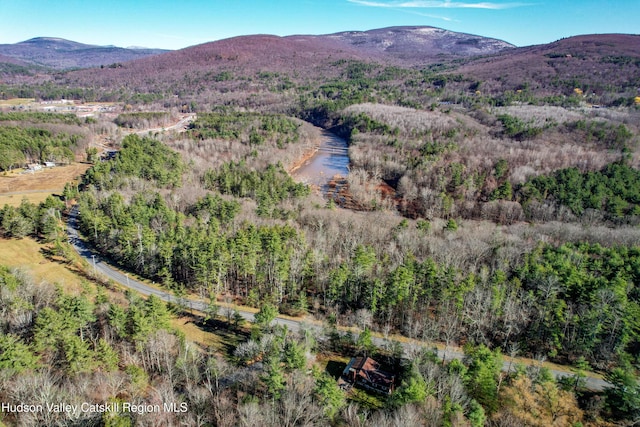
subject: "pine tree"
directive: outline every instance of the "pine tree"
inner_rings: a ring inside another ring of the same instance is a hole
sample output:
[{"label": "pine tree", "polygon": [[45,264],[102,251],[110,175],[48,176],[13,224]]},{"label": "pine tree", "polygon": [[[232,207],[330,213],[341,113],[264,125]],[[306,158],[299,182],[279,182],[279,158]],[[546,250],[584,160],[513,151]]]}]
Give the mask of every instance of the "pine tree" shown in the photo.
[{"label": "pine tree", "polygon": [[278,313],[276,306],[269,302],[263,302],[260,307],[260,310],[254,316],[254,321],[260,328],[265,329],[269,327],[273,321],[277,317]]},{"label": "pine tree", "polygon": [[419,403],[424,402],[427,396],[431,394],[431,390],[421,374],[415,365],[412,365],[411,369],[406,379],[403,380],[399,388],[394,393],[391,398],[394,405],[397,406],[402,406],[411,403]]},{"label": "pine tree", "polygon": [[315,385],[314,392],[318,397],[324,408],[325,414],[331,418],[334,418],[339,411],[346,405],[346,400],[345,393],[338,386],[334,378],[333,378],[325,372],[321,372],[318,370],[314,370]]},{"label": "pine tree", "polygon": [[293,339],[287,339],[287,340],[284,346],[283,357],[283,361],[287,370],[290,371],[297,369],[302,369],[306,364],[306,360],[304,348],[300,345]]},{"label": "pine tree", "polygon": [[10,372],[12,374],[18,374],[26,370],[33,369],[38,365],[38,360],[28,345],[24,344],[20,338],[11,334],[0,334],[0,371]]},{"label": "pine tree", "polygon": [[276,357],[270,357],[267,363],[265,373],[262,377],[262,379],[267,388],[267,392],[276,400],[280,399],[282,392],[285,388],[286,380],[278,358]]}]

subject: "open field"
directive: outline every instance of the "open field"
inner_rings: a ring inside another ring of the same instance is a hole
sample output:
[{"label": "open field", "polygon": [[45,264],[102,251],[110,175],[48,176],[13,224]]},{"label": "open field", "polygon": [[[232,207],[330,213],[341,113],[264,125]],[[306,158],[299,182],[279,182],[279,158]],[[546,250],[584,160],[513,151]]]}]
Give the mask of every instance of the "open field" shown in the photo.
[{"label": "open field", "polygon": [[[31,173],[21,173],[21,171],[0,175],[0,196],[7,197],[22,199],[21,195],[24,194],[46,193],[51,194],[62,191],[66,183],[74,180],[86,172],[92,165],[85,163],[75,163],[71,165],[45,169]],[[0,198],[0,205],[4,204]]]},{"label": "open field", "polygon": [[82,283],[87,280],[72,270],[72,266],[47,258],[45,254],[48,248],[32,239],[28,238],[21,239],[0,239],[0,264],[15,268],[19,268],[27,272],[31,275],[36,283],[45,281],[50,283],[59,284],[68,292],[79,290],[82,288]]},{"label": "open field", "polygon": [[0,108],[5,107],[12,107],[22,105],[27,105],[31,104],[35,102],[35,98],[12,98],[14,99],[2,100],[0,102]]},{"label": "open field", "polygon": [[44,201],[48,196],[52,194],[52,191],[36,191],[34,192],[10,194],[0,194],[0,207],[6,205],[17,207],[21,204],[23,199],[25,199],[29,202],[34,204],[38,204]]}]

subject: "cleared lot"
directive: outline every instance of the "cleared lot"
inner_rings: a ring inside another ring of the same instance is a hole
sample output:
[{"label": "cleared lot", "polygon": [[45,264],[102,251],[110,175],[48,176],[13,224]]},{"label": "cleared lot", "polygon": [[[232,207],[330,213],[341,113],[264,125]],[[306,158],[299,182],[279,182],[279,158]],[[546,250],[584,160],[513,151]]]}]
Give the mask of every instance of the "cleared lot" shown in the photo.
[{"label": "cleared lot", "polygon": [[44,200],[49,194],[60,194],[63,190],[66,183],[70,182],[84,174],[91,165],[83,163],[76,163],[71,165],[44,169],[33,173],[22,173],[22,171],[15,171],[5,175],[0,173],[0,207],[6,204],[14,206],[19,205],[24,197],[34,203],[38,203]]}]

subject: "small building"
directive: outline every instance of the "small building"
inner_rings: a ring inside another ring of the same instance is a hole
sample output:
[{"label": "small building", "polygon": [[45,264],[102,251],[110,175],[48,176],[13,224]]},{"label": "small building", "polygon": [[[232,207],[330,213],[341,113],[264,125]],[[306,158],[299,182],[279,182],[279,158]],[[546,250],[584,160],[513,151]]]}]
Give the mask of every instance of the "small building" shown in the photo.
[{"label": "small building", "polygon": [[352,358],[343,372],[342,377],[349,383],[358,385],[375,392],[388,395],[392,393],[394,389],[395,377],[394,375],[380,369],[380,364],[369,357],[360,356]]},{"label": "small building", "polygon": [[32,172],[32,173],[36,171],[42,170],[43,168],[41,164],[34,163],[32,164],[28,164],[27,169],[27,171]]},{"label": "small building", "polygon": [[46,161],[45,163],[45,167],[47,168],[51,168],[56,166],[56,164],[57,163],[53,162]]}]

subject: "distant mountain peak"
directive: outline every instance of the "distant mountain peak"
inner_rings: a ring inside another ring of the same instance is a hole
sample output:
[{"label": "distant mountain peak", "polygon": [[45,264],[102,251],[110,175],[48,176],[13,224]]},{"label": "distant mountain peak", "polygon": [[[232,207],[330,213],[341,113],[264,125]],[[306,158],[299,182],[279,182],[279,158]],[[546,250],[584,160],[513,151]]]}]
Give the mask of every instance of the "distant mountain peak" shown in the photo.
[{"label": "distant mountain peak", "polygon": [[73,41],[61,38],[51,37],[35,37],[15,44],[17,45],[42,46],[57,46],[67,48],[79,48],[90,47],[92,46]]},{"label": "distant mountain peak", "polygon": [[69,40],[61,38],[53,37],[36,37],[24,41],[20,43],[27,43],[46,42],[70,42]]},{"label": "distant mountain peak", "polygon": [[36,37],[14,44],[0,45],[0,54],[29,64],[48,67],[57,69],[86,68],[129,61],[151,55],[168,52],[167,50],[155,49],[127,49],[114,46],[102,46],[85,44],[57,37]]},{"label": "distant mountain peak", "polygon": [[406,61],[414,60],[418,62],[441,55],[468,56],[491,54],[507,49],[514,48],[514,45],[501,40],[469,34],[456,32],[431,26],[397,26],[363,31],[349,31],[336,33],[325,36],[337,40],[373,54],[385,54]]}]

